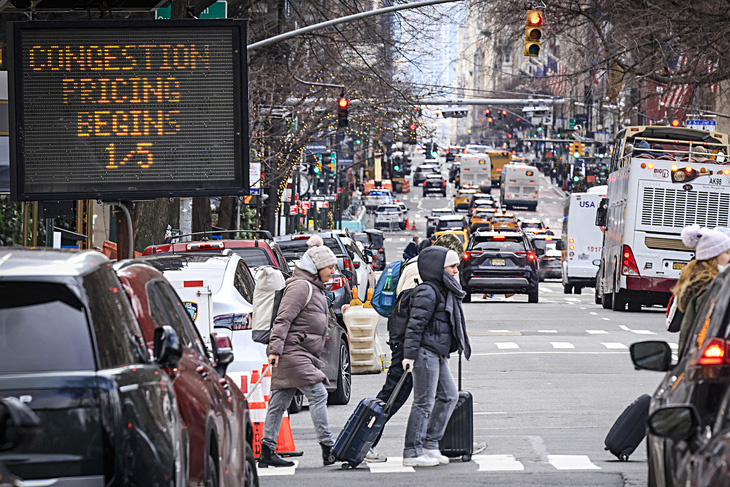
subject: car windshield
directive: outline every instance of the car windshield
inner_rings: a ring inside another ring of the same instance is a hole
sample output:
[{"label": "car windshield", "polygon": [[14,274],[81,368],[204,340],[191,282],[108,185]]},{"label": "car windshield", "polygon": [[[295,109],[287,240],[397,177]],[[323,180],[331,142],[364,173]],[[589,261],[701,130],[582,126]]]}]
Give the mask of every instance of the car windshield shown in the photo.
[{"label": "car windshield", "polygon": [[475,218],[489,219],[495,214],[492,212],[476,212],[474,215]]},{"label": "car windshield", "polygon": [[493,218],[495,222],[514,222],[514,218],[512,217],[501,216],[497,216]]},{"label": "car windshield", "polygon": [[438,228],[462,228],[464,223],[460,220],[439,220],[438,224]]},{"label": "car windshield", "polygon": [[546,250],[548,247],[548,245],[552,245],[554,249],[555,245],[556,244],[552,241],[548,241],[543,239],[535,239],[537,240],[533,240],[533,246],[537,249]]},{"label": "car windshield", "polygon": [[257,247],[251,247],[249,248],[237,248],[232,250],[237,254],[240,255],[246,264],[250,267],[256,267],[264,265],[273,265],[273,263],[269,257],[268,253],[263,248]]},{"label": "car windshield", "polygon": [[541,223],[529,222],[523,222],[522,224],[522,228],[534,228],[538,229],[543,228],[543,225]]},{"label": "car windshield", "polygon": [[69,288],[61,284],[37,282],[1,282],[0,287],[0,370],[4,373],[64,372],[96,369],[88,323],[83,305]]},{"label": "car windshield", "polygon": [[481,251],[517,252],[524,252],[525,250],[524,242],[519,238],[505,238],[505,240],[496,240],[480,241],[475,243],[472,250]]}]

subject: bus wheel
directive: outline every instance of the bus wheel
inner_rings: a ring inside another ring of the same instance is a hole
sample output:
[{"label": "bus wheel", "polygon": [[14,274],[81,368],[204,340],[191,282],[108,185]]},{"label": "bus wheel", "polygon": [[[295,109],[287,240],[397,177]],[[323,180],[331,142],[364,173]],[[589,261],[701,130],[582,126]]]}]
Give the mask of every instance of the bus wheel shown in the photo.
[{"label": "bus wheel", "polygon": [[573,291],[574,294],[578,295],[582,293],[582,287],[578,286],[574,286]]},{"label": "bus wheel", "polygon": [[620,290],[613,293],[612,300],[612,311],[625,311],[626,307],[626,302],[625,298],[621,295]]},{"label": "bus wheel", "polygon": [[612,294],[602,294],[602,298],[601,303],[603,308],[609,310],[607,309],[612,309]]},{"label": "bus wheel", "polygon": [[631,299],[628,302],[628,310],[631,312],[640,312],[642,308],[642,307],[641,303],[635,300]]},{"label": "bus wheel", "polygon": [[563,290],[564,294],[571,294],[572,290],[572,285],[568,284],[564,284],[566,285],[563,285]]}]

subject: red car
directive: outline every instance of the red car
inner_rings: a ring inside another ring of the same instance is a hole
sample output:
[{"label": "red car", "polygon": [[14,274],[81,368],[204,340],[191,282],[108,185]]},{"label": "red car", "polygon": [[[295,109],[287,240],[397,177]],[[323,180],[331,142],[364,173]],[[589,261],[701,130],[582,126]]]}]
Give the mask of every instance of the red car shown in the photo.
[{"label": "red car", "polygon": [[225,373],[226,366],[234,359],[229,337],[211,337],[211,352],[206,346],[175,291],[161,272],[146,264],[133,261],[123,261],[115,264],[114,268],[130,300],[151,355],[155,329],[164,325],[172,326],[183,343],[183,355],[178,367],[169,371],[181,415],[189,434],[189,473],[190,485],[231,486],[249,485],[258,486],[258,481],[251,443],[253,436],[246,399],[238,386]]}]

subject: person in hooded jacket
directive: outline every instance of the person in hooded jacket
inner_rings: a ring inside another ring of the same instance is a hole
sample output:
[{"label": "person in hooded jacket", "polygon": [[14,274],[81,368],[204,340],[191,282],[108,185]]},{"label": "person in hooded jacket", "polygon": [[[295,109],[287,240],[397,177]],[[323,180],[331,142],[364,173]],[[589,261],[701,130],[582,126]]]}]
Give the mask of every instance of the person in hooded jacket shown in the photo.
[{"label": "person in hooded jacket", "polygon": [[681,234],[683,243],[690,248],[695,248],[695,258],[683,269],[679,279],[673,290],[674,295],[677,302],[677,309],[684,314],[681,321],[678,348],[681,355],[696,316],[704,301],[709,285],[717,274],[724,270],[730,260],[730,237],[721,230],[704,228],[700,228],[699,225],[692,225],[683,229]]},{"label": "person in hooded jacket", "polygon": [[458,392],[448,366],[449,354],[457,351],[469,359],[471,351],[466,329],[461,300],[465,295],[456,276],[458,272],[459,258],[457,252],[438,246],[427,247],[419,256],[418,263],[419,275],[423,281],[416,289],[411,299],[410,314],[404,344],[403,369],[412,371],[414,397],[406,430],[403,458],[403,466],[425,467],[449,463],[448,458],[440,453],[439,444],[458,399]]},{"label": "person in hooded jacket", "polygon": [[280,426],[284,412],[290,404],[298,389],[308,397],[310,413],[322,451],[324,465],[331,465],[335,460],[332,453],[333,437],[328,425],[327,404],[328,395],[325,386],[329,381],[319,366],[328,328],[329,308],[325,292],[325,283],[334,275],[337,258],[329,248],[323,245],[321,237],[315,235],[308,240],[309,249],[305,253],[287,282],[277,315],[273,325],[267,351],[269,363],[273,364],[272,370],[270,403],[266,414],[259,467],[295,466],[293,462],[282,459],[275,452]]}]

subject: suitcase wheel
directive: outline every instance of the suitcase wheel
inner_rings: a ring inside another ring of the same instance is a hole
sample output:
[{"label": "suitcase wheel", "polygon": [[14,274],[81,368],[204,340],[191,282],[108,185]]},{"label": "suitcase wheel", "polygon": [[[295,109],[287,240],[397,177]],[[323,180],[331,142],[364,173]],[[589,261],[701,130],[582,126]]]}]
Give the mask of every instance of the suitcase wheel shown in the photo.
[{"label": "suitcase wheel", "polygon": [[619,456],[619,460],[623,462],[627,462],[629,459],[629,455],[624,453]]},{"label": "suitcase wheel", "polygon": [[470,462],[472,457],[471,455],[467,454],[466,454],[462,456],[461,459],[464,462]]},{"label": "suitcase wheel", "polygon": [[359,464],[351,462],[345,462],[341,464],[341,469],[346,470],[351,468],[353,469],[357,468],[357,467]]}]

